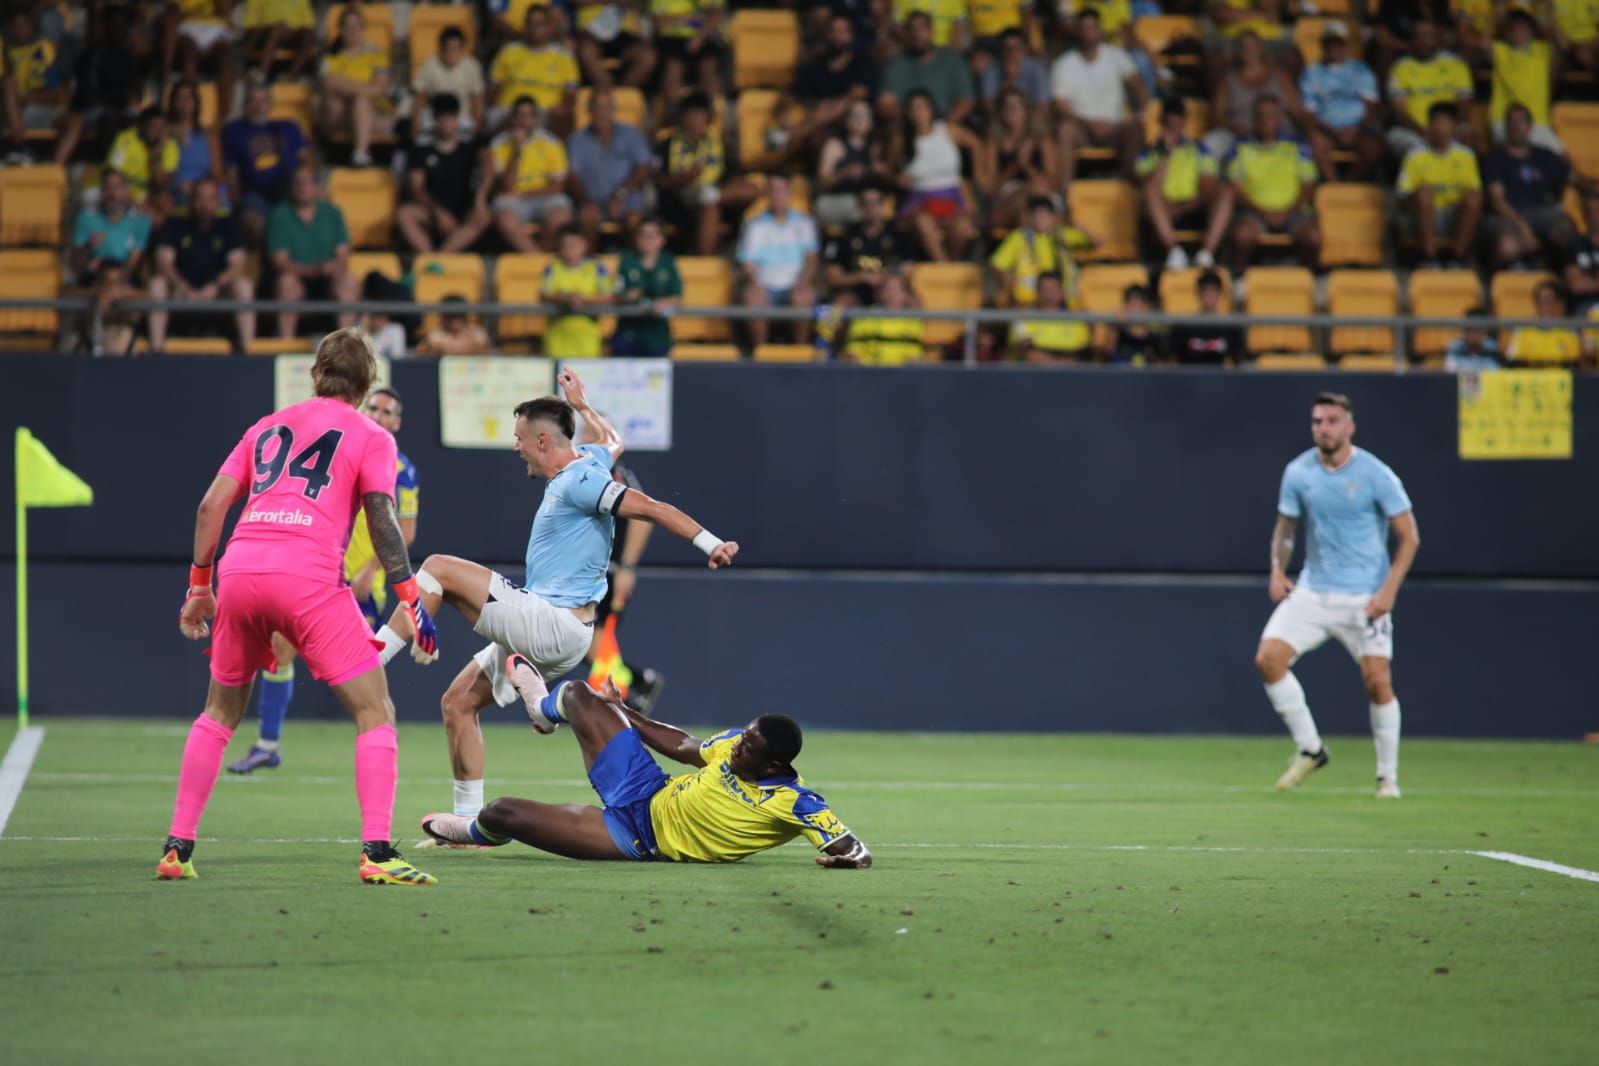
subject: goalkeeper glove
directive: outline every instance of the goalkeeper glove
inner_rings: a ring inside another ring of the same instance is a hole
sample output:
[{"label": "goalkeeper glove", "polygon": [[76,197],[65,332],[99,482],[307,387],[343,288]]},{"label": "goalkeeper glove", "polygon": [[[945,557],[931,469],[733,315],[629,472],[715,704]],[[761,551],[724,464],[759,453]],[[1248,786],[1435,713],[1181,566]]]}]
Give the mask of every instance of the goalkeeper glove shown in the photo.
[{"label": "goalkeeper glove", "polygon": [[415,576],[393,585],[394,592],[401,600],[413,629],[412,658],[420,664],[430,664],[438,658],[439,646],[436,626],[421,600]]}]

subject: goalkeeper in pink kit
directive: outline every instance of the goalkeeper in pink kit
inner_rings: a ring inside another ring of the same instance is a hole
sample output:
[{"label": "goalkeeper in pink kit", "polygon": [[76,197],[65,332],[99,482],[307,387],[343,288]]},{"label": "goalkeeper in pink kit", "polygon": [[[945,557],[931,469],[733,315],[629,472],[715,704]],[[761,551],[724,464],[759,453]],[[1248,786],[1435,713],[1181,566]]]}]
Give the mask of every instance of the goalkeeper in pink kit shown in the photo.
[{"label": "goalkeeper in pink kit", "polygon": [[[311,373],[316,397],[262,418],[247,431],[223,464],[198,509],[188,596],[180,616],[180,631],[193,641],[211,634],[210,685],[204,710],[192,725],[183,753],[173,819],[156,875],[169,881],[196,877],[191,857],[200,819],[216,782],[227,743],[245,714],[256,672],[274,667],[271,634],[279,631],[297,648],[316,678],[330,685],[355,722],[355,780],[362,825],[359,878],[372,884],[429,885],[436,879],[410,866],[391,844],[391,819],[397,781],[397,742],[393,707],[374,638],[343,575],[343,557],[358,508],[364,509],[375,549],[390,585],[416,625],[420,643],[437,646],[437,630],[421,603],[395,513],[396,445],[393,436],[357,410],[374,382],[377,366],[371,339],[356,329],[332,333],[319,345]],[[227,513],[242,498],[245,502],[219,567],[221,582],[213,595],[212,565]]]}]

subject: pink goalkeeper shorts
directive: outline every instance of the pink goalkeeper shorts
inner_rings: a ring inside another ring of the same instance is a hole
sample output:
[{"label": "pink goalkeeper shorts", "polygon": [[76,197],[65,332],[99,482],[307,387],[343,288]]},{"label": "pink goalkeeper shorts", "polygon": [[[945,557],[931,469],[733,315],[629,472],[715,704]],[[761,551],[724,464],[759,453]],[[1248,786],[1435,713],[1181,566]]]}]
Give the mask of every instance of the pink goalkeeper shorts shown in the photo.
[{"label": "pink goalkeeper shorts", "polygon": [[348,585],[310,582],[288,573],[237,573],[224,571],[218,587],[218,601],[210,651],[212,678],[220,684],[232,687],[247,685],[258,671],[276,666],[270,635],[278,631],[293,645],[317,679],[335,686],[381,665],[377,652],[383,645],[373,635]]}]

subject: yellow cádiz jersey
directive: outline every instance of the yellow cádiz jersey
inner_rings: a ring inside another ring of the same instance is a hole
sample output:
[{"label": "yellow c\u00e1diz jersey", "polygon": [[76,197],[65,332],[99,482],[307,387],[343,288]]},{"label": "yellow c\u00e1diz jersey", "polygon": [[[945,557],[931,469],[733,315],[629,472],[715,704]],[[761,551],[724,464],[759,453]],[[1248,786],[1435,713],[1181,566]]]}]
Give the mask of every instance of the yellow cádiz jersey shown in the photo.
[{"label": "yellow c\u00e1diz jersey", "polygon": [[1464,62],[1450,52],[1441,51],[1425,62],[1409,56],[1399,59],[1390,69],[1387,90],[1389,95],[1399,100],[1416,123],[1425,130],[1429,120],[1429,111],[1435,103],[1447,101],[1462,104],[1473,96],[1475,90],[1470,70]]},{"label": "yellow c\u00e1diz jersey", "polygon": [[[569,160],[563,142],[540,128],[523,146],[517,160],[517,170],[513,188],[516,193],[531,193],[565,181],[569,164]],[[502,174],[509,168],[516,145],[509,134],[503,132],[491,142],[490,154],[496,174]]]},{"label": "yellow c\u00e1diz jersey", "polygon": [[310,0],[247,0],[244,15],[244,28],[249,29],[266,29],[278,23],[297,30],[315,28],[315,17]]},{"label": "yellow c\u00e1diz jersey", "polygon": [[912,13],[917,11],[926,12],[932,23],[933,43],[939,47],[948,47],[952,39],[955,26],[968,18],[967,0],[894,0],[892,9],[893,19],[896,24],[902,26]]},{"label": "yellow c\u00e1diz jersey", "polygon": [[[139,136],[137,127],[133,126],[123,130],[113,141],[107,160],[108,167],[122,173],[127,180],[134,199],[142,203],[149,195],[151,182],[150,149]],[[170,177],[178,167],[180,151],[176,138],[169,138],[163,142],[159,163],[162,171]]]},{"label": "yellow c\u00e1diz jersey", "polygon": [[727,760],[743,730],[724,731],[703,742],[700,751],[706,765],[697,771],[672,777],[650,800],[650,815],[659,857],[674,861],[709,862],[734,861],[785,843],[801,834],[819,850],[850,834],[820,795],[806,787],[798,775],[751,782],[733,775]]},{"label": "yellow c\u00e1diz jersey", "polygon": [[[559,358],[593,358],[603,355],[601,326],[592,315],[578,313],[553,316],[547,326],[544,343],[545,354]],[[585,259],[573,267],[558,258],[546,265],[540,292],[545,295],[574,295],[591,299],[610,294],[614,289],[614,282],[605,266],[596,259]]]},{"label": "yellow c\u00e1diz jersey", "polygon": [[1012,299],[1017,306],[1031,306],[1037,302],[1037,283],[1040,276],[1053,273],[1060,276],[1068,305],[1074,305],[1077,288],[1077,267],[1072,254],[1093,248],[1092,240],[1084,233],[1074,227],[1064,225],[1059,227],[1052,239],[1024,227],[1011,232],[990,257],[990,264],[995,270],[1015,275]]},{"label": "yellow c\u00e1diz jersey", "polygon": [[922,320],[896,317],[892,317],[888,308],[878,308],[879,314],[853,318],[850,322],[846,352],[849,357],[864,365],[897,366],[919,361],[923,358],[923,344],[924,324]]},{"label": "yellow c\u00e1diz jersey", "polygon": [[[416,519],[419,509],[419,482],[416,467],[403,453],[398,453],[396,460],[396,518],[401,519]],[[344,559],[345,581],[352,581],[376,555],[363,508],[358,511]],[[372,582],[372,600],[380,611],[386,604],[386,579],[383,569],[379,567]]]},{"label": "yellow c\u00e1diz jersey", "polygon": [[972,34],[977,38],[997,37],[1008,29],[1022,29],[1024,20],[1023,11],[1031,7],[1030,0],[968,0],[969,17]]},{"label": "yellow c\u00e1diz jersey", "polygon": [[1495,41],[1493,45],[1493,82],[1489,117],[1496,123],[1502,122],[1512,103],[1519,103],[1528,108],[1535,124],[1546,125],[1550,122],[1550,101],[1552,57],[1550,42],[1534,39],[1524,48],[1518,49],[1503,41]]},{"label": "yellow c\u00e1diz jersey", "polygon": [[1130,0],[1060,0],[1060,14],[1074,16],[1088,9],[1093,9],[1099,14],[1101,25],[1107,40],[1112,40],[1120,37],[1121,31],[1133,21]]},{"label": "yellow c\u00e1diz jersey", "polygon": [[1568,329],[1558,328],[1530,327],[1516,329],[1511,337],[1507,353],[1510,359],[1518,362],[1536,365],[1559,365],[1575,363],[1581,358],[1582,343],[1576,332]]},{"label": "yellow c\u00e1diz jersey", "polygon": [[345,50],[327,56],[323,61],[322,70],[323,76],[332,75],[344,77],[356,82],[369,85],[375,82],[381,74],[387,73],[389,64],[387,56],[381,48],[368,44],[357,50]]},{"label": "yellow c\u00e1diz jersey", "polygon": [[1444,208],[1456,206],[1470,191],[1482,189],[1476,155],[1470,150],[1456,142],[1443,152],[1436,152],[1428,145],[1418,146],[1405,155],[1397,185],[1398,192],[1409,196],[1424,187],[1432,187],[1435,206]]},{"label": "yellow c\u00e1diz jersey", "polygon": [[1555,21],[1564,35],[1574,44],[1589,44],[1599,37],[1599,0],[1553,0],[1552,4]]},{"label": "yellow c\u00e1diz jersey", "polygon": [[552,44],[536,49],[521,41],[514,41],[500,50],[490,67],[489,79],[497,88],[496,107],[512,107],[520,97],[530,97],[542,109],[550,109],[561,104],[567,91],[575,91],[580,80],[579,68],[572,54],[559,45]]}]

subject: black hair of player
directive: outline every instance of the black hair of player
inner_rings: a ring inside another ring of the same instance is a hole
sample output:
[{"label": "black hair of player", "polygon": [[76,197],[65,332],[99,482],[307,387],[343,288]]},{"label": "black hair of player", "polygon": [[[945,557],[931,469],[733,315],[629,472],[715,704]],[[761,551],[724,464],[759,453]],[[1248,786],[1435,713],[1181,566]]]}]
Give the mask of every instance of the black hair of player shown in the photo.
[{"label": "black hair of player", "polygon": [[781,714],[765,714],[755,719],[754,726],[764,742],[764,754],[770,761],[790,767],[801,751],[803,738],[800,726],[792,717]]},{"label": "black hair of player", "polygon": [[398,391],[394,387],[386,385],[381,385],[374,388],[369,395],[369,400],[371,396],[383,395],[390,397],[393,401],[403,409],[403,399]]},{"label": "black hair of player", "polygon": [[547,396],[523,402],[514,409],[513,416],[524,419],[530,423],[541,420],[552,423],[561,431],[568,440],[574,438],[576,433],[575,412],[571,405],[564,400],[553,396]]},{"label": "black hair of player", "polygon": [[1353,418],[1353,409],[1351,400],[1346,394],[1325,391],[1318,394],[1313,403],[1313,407],[1322,406],[1336,406],[1341,408]]}]

